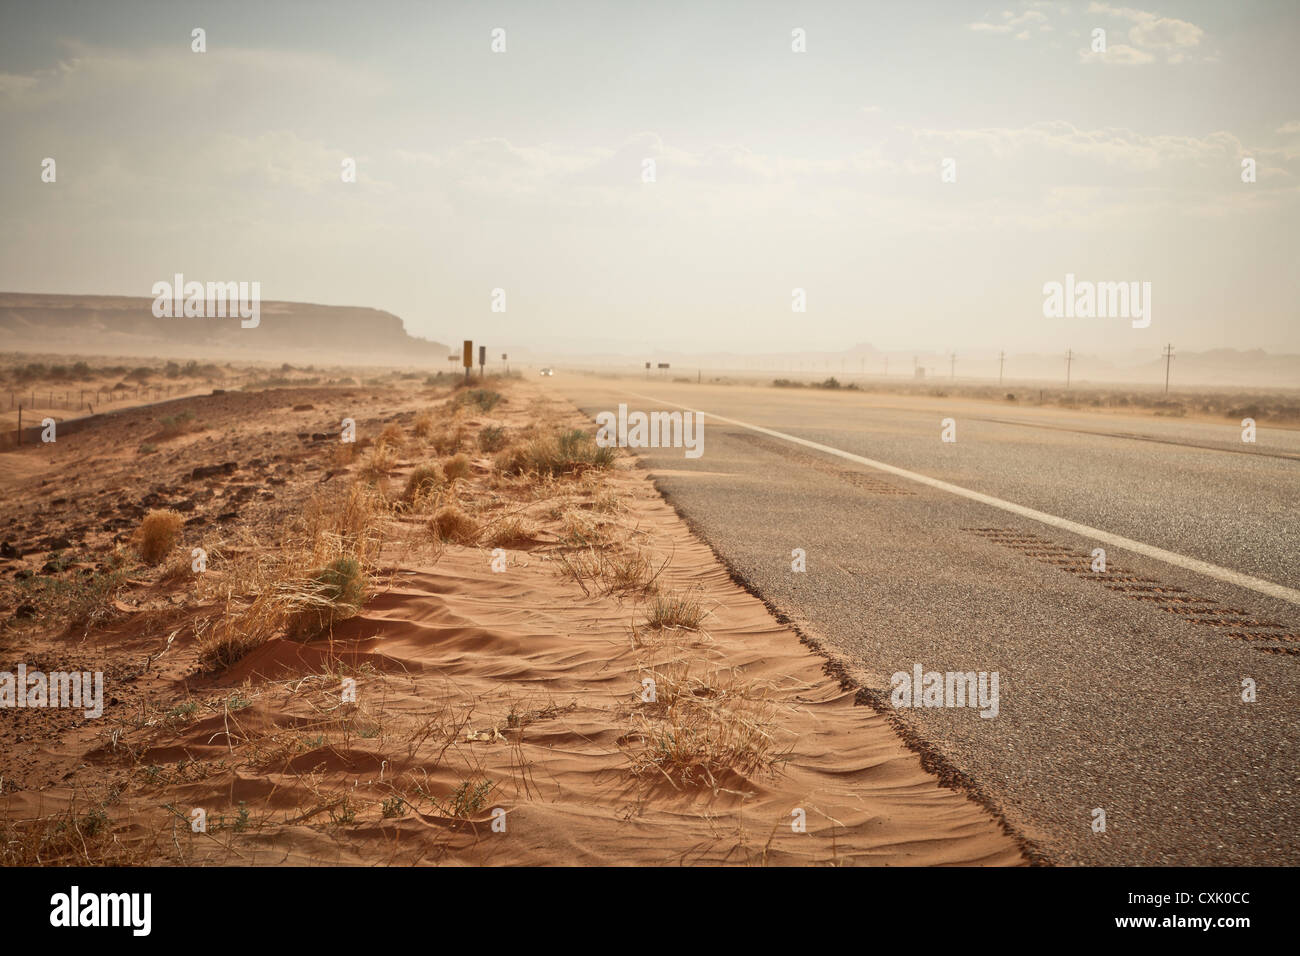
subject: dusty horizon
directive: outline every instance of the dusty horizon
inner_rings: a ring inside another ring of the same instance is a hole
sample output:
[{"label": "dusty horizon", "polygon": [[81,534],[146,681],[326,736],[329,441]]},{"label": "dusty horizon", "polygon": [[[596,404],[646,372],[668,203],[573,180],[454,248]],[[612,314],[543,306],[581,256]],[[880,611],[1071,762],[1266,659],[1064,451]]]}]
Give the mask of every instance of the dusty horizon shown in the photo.
[{"label": "dusty horizon", "polygon": [[[203,8],[57,3],[0,10],[0,119],[8,131],[0,162],[0,192],[16,228],[0,233],[0,286],[52,293],[148,295],[153,284],[180,271],[199,280],[259,282],[266,300],[353,303],[401,315],[413,335],[447,342],[469,321],[518,349],[589,343],[606,352],[841,351],[866,340],[881,350],[1081,352],[1242,349],[1300,353],[1297,210],[1300,122],[1292,98],[1297,68],[1286,41],[1300,14],[1292,4],[1260,4],[1249,19],[1215,4],[1188,1],[1149,11],[1111,5],[1019,1],[993,13],[961,2],[876,10],[831,2],[793,11],[754,5],[588,14],[581,4],[559,17],[512,2],[484,10],[438,6],[316,4],[308,18],[264,18],[246,3]],[[1050,287],[1097,286],[1054,307]]]},{"label": "dusty horizon", "polygon": [[[355,364],[360,353],[369,353],[368,363],[442,370],[446,359],[459,359],[460,337],[449,335],[445,341],[414,337],[403,317],[371,308],[294,302],[263,301],[268,325],[249,328],[235,316],[224,318],[157,317],[151,309],[157,303],[147,297],[56,295],[0,291],[0,332],[10,353],[118,357],[222,358],[247,361],[272,349],[299,363]],[[1140,348],[1103,353],[1072,349],[1056,354],[988,349],[941,353],[928,348],[881,349],[866,341],[841,350],[688,352],[658,346],[645,352],[619,351],[618,343],[553,341],[541,349],[478,336],[492,333],[487,323],[466,321],[458,332],[487,347],[492,366],[546,365],[633,370],[649,362],[657,374],[662,363],[670,368],[757,376],[762,375],[936,382],[962,380],[1041,382],[1049,385],[1066,376],[1075,383],[1151,386],[1164,383],[1164,357]],[[1200,353],[1175,350],[1170,382],[1179,389],[1200,386],[1287,389],[1300,387],[1300,354],[1270,354],[1266,350],[1223,348]],[[364,344],[339,346],[355,339],[357,327],[367,328]]]}]

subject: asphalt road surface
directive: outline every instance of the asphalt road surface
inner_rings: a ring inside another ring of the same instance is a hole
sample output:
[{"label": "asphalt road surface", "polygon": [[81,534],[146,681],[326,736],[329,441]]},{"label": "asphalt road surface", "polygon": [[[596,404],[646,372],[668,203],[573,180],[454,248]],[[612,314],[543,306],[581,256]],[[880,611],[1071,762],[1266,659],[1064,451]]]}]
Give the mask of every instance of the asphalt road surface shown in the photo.
[{"label": "asphalt road surface", "polygon": [[[1297,758],[1300,650],[1300,432],[1260,428],[1256,444],[1243,444],[1239,425],[1047,410],[956,399],[559,376],[544,383],[588,412],[696,409],[705,413],[703,455],[690,460],[680,448],[635,449],[661,490],[733,570],[807,633],[850,661],[853,677],[887,703],[896,671],[998,673],[997,716],[966,707],[901,707],[894,712],[925,745],[974,782],[1014,828],[1059,864],[1300,864],[1300,762]],[[944,418],[954,419],[956,442],[942,441]],[[792,571],[794,549],[806,552],[806,572]],[[1106,572],[1094,570],[1096,548],[1106,550]],[[1242,700],[1251,681],[1257,699]]]}]

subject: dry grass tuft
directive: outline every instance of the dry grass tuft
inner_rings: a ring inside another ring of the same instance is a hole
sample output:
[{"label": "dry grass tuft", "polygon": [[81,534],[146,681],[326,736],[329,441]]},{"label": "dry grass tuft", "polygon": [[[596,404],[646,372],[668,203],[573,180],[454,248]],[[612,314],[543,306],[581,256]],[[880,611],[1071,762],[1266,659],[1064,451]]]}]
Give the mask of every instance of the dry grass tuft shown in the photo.
[{"label": "dry grass tuft", "polygon": [[273,553],[256,550],[257,559],[231,569],[223,614],[196,627],[200,664],[205,673],[223,671],[271,638],[283,634],[307,638],[355,612],[363,600],[367,577],[383,541],[382,524],[385,513],[380,496],[360,482],[343,488],[319,492],[305,503],[300,517],[288,527]]},{"label": "dry grass tuft", "polygon": [[370,455],[360,470],[361,477],[371,481],[376,481],[387,476],[396,465],[397,455],[392,446],[387,442],[381,440],[376,442],[372,447]]},{"label": "dry grass tuft", "polygon": [[472,474],[472,465],[467,455],[460,453],[443,461],[442,466],[443,473],[448,481],[464,480]]},{"label": "dry grass tuft", "polygon": [[200,668],[207,673],[218,673],[226,670],[252,651],[261,646],[283,626],[287,613],[285,603],[277,591],[267,590],[256,596],[248,605],[239,606],[229,595],[224,612],[210,629],[196,625],[197,643]]},{"label": "dry grass tuft", "polygon": [[497,459],[497,469],[506,475],[531,474],[541,476],[580,475],[591,469],[603,469],[612,466],[617,456],[617,448],[596,446],[594,436],[574,428],[552,436],[539,438],[503,452]]},{"label": "dry grass tuft", "polygon": [[669,707],[664,717],[657,719],[638,717],[636,730],[629,736],[643,740],[645,746],[631,754],[632,771],[637,777],[661,775],[676,787],[705,786],[715,790],[735,782],[734,777],[748,778],[757,773],[771,769],[784,755],[775,753],[775,742],[763,725],[770,724],[775,708],[750,705],[746,708],[718,707],[706,702],[678,701]]},{"label": "dry grass tuft", "polygon": [[192,560],[188,557],[183,556],[169,563],[160,576],[159,581],[166,584],[177,585],[187,584],[195,580],[198,576],[194,570]]},{"label": "dry grass tuft", "polygon": [[656,630],[671,629],[698,630],[707,613],[698,595],[694,593],[675,592],[656,596],[647,609],[647,618],[643,625]]},{"label": "dry grass tuft", "polygon": [[334,623],[356,614],[365,601],[366,577],[360,563],[354,557],[340,557],[313,573],[305,584],[282,592],[290,609],[286,624],[286,637],[297,640],[309,639],[332,627]]},{"label": "dry grass tuft", "polygon": [[484,388],[473,388],[459,393],[455,399],[456,403],[462,405],[472,404],[478,407],[482,412],[489,412],[499,403],[504,400],[504,396],[499,392]]},{"label": "dry grass tuft", "polygon": [[478,439],[479,448],[483,451],[489,453],[498,452],[505,448],[508,443],[508,438],[506,430],[503,426],[486,426],[479,432]]},{"label": "dry grass tuft", "polygon": [[458,421],[447,425],[433,437],[432,442],[433,449],[437,455],[450,455],[460,452],[468,440],[468,430]]},{"label": "dry grass tuft", "polygon": [[708,670],[702,674],[693,673],[691,665],[679,661],[649,670],[656,700],[642,703],[634,718],[634,730],[623,739],[626,744],[637,740],[644,745],[629,754],[633,775],[665,778],[676,788],[703,786],[714,790],[737,785],[759,773],[771,771],[788,756],[789,748],[781,750],[767,728],[777,724],[778,710],[766,687],[744,680],[739,670]]},{"label": "dry grass tuft", "polygon": [[159,419],[159,430],[149,437],[154,441],[166,441],[200,429],[194,411],[189,408],[171,416],[164,416]]},{"label": "dry grass tuft", "polygon": [[155,510],[148,513],[143,520],[137,532],[136,540],[142,560],[151,565],[156,565],[162,562],[174,547],[179,539],[184,522],[180,514],[171,510]]},{"label": "dry grass tuft", "polygon": [[356,459],[356,442],[339,442],[332,447],[328,457],[331,465],[338,468],[344,468],[352,464]]},{"label": "dry grass tuft", "polygon": [[360,483],[354,483],[344,492],[323,492],[313,497],[304,507],[302,520],[290,531],[295,539],[284,544],[284,553],[294,566],[320,567],[338,556],[351,555],[367,566],[378,553],[383,537],[380,523],[384,515],[384,503],[377,493]]},{"label": "dry grass tuft", "polygon": [[141,865],[147,862],[149,846],[120,841],[107,808],[116,802],[116,796],[111,790],[104,800],[95,802],[83,812],[78,809],[76,792],[69,807],[58,812],[25,820],[0,820],[0,866],[48,866],[52,865],[115,866]]},{"label": "dry grass tuft", "polygon": [[454,504],[441,507],[429,522],[429,529],[442,541],[469,546],[476,542],[479,534],[479,526],[477,521]]},{"label": "dry grass tuft", "polygon": [[435,494],[442,488],[446,481],[446,477],[441,467],[435,463],[417,466],[408,478],[401,500],[411,504],[415,504]]},{"label": "dry grass tuft", "polygon": [[426,410],[417,415],[412,424],[412,432],[415,437],[422,439],[427,439],[431,437],[433,433],[435,424],[435,420],[433,415],[430,411]]},{"label": "dry grass tuft", "polygon": [[667,565],[667,561],[657,569],[643,551],[618,551],[605,546],[593,545],[567,553],[557,553],[561,572],[574,580],[586,594],[596,593],[602,595],[649,594],[658,589],[657,579]]},{"label": "dry grass tuft", "polygon": [[487,544],[491,547],[518,548],[534,543],[535,530],[525,522],[517,518],[510,518],[493,525],[486,536]]},{"label": "dry grass tuft", "polygon": [[405,447],[407,440],[405,433],[399,424],[395,423],[391,423],[385,426],[376,440],[376,444],[382,444],[387,445],[395,449],[401,449]]}]

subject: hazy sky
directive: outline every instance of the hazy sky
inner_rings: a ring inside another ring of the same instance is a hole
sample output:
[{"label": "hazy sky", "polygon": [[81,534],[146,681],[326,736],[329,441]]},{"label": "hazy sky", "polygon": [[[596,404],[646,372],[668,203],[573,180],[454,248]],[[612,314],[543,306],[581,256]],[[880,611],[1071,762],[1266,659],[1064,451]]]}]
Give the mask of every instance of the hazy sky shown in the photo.
[{"label": "hazy sky", "polygon": [[[414,333],[444,340],[636,352],[656,346],[747,351],[851,347],[1126,351],[1231,347],[1300,351],[1300,103],[1300,3],[1193,2],[1136,8],[1097,3],[609,3],[551,2],[357,3],[5,2],[0,12],[0,290],[143,295],[160,279],[260,280],[263,298],[372,306],[397,313]],[[1152,325],[1139,330],[1123,319],[1043,318],[1044,282],[1080,280],[1152,282]],[[1242,157],[1257,160],[1257,183],[1241,182]],[[357,183],[340,181],[343,158],[356,158]],[[1106,30],[1107,54],[1090,53],[1094,28]],[[190,52],[193,28],[206,30],[207,53]],[[43,158],[56,159],[57,183],[41,182]],[[807,313],[791,312],[793,288],[806,289]],[[492,289],[505,288],[507,312],[490,311]],[[506,53],[491,52],[493,28],[505,29]],[[955,160],[956,183],[940,182],[943,159]],[[806,53],[792,52],[794,29],[806,31]],[[643,160],[655,159],[656,182],[643,182]]]}]

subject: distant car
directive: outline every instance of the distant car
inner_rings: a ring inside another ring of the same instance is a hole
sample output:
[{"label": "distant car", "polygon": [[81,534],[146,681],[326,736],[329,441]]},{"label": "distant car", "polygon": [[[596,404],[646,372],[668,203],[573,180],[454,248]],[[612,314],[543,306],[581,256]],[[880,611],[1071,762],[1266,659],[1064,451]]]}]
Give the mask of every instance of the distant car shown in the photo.
[{"label": "distant car", "polygon": [[540,375],[545,376],[553,376],[553,369],[548,367],[540,369]]}]

